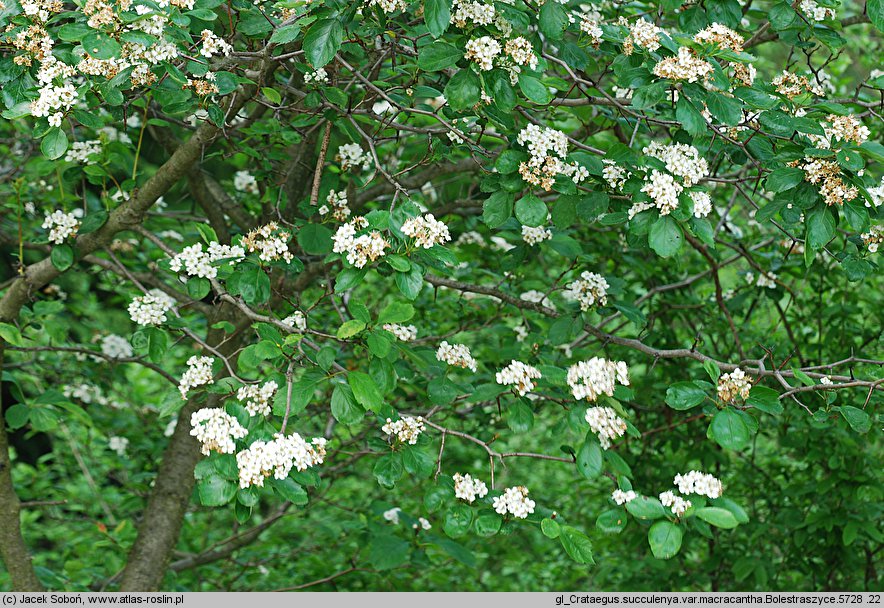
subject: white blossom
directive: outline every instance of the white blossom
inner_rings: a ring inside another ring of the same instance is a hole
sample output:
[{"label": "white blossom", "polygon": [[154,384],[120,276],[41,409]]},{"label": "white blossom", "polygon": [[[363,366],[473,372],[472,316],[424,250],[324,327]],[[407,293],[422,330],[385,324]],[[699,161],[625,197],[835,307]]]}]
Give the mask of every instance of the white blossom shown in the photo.
[{"label": "white blossom", "polygon": [[534,512],[535,502],[528,498],[529,490],[523,486],[515,486],[505,489],[503,495],[493,498],[493,507],[497,513],[504,515],[508,513],[517,518],[524,519],[530,514]]},{"label": "white blossom", "polygon": [[191,430],[190,435],[194,436],[201,445],[201,451],[204,455],[208,455],[213,451],[223,454],[233,454],[236,448],[233,440],[244,438],[248,433],[247,429],[241,426],[236,418],[217,408],[203,408],[191,414]]},{"label": "white blossom", "polygon": [[496,374],[496,382],[501,385],[514,385],[520,396],[524,396],[533,390],[536,386],[535,380],[542,377],[541,372],[536,368],[519,361],[513,360],[511,363]]},{"label": "white blossom", "polygon": [[626,363],[622,361],[613,361],[597,357],[588,360],[579,362],[569,367],[567,377],[567,383],[571,388],[574,399],[595,402],[600,395],[613,396],[616,383],[629,386],[628,371]]},{"label": "white blossom", "polygon": [[149,293],[147,295],[135,297],[128,307],[128,311],[132,321],[140,325],[146,326],[163,324],[167,319],[165,313],[175,304],[168,296]]},{"label": "white blossom", "polygon": [[478,64],[479,68],[484,71],[491,70],[493,66],[493,60],[501,53],[501,47],[498,41],[490,36],[483,36],[479,38],[469,40],[466,44],[466,49],[465,58],[473,61]]},{"label": "white blossom", "polygon": [[410,416],[406,416],[394,421],[389,418],[386,419],[386,424],[382,427],[382,431],[389,436],[395,436],[400,442],[415,445],[419,436],[425,429],[424,421],[422,417],[415,418]]},{"label": "white blossom", "polygon": [[683,475],[679,474],[674,477],[674,483],[682,494],[694,494],[703,495],[713,499],[720,497],[723,490],[721,481],[710,474],[705,474],[699,471],[692,470],[688,473]]},{"label": "white blossom", "polygon": [[258,486],[263,487],[265,478],[271,475],[280,480],[287,478],[292,468],[302,471],[322,463],[326,454],[326,438],[315,438],[309,443],[297,433],[287,436],[277,433],[271,441],[255,441],[246,449],[237,453],[236,458],[239,474],[240,487]]},{"label": "white blossom", "polygon": [[103,354],[111,358],[130,358],[133,354],[133,349],[128,340],[122,336],[111,334],[102,338],[101,347]]},{"label": "white blossom", "polygon": [[296,310],[290,315],[282,320],[281,322],[286,325],[301,332],[307,331],[307,320],[306,316],[302,311]]},{"label": "white blossom", "polygon": [[252,416],[268,416],[271,412],[272,401],[276,393],[278,386],[275,381],[268,381],[259,387],[257,384],[246,385],[238,389],[237,396],[238,401],[245,402],[245,407],[248,413]]},{"label": "white blossom", "polygon": [[81,224],[73,213],[66,213],[60,210],[57,210],[50,214],[46,214],[42,227],[50,231],[49,236],[49,241],[56,244],[62,244],[66,240],[76,236]]},{"label": "white blossom", "polygon": [[596,406],[586,409],[585,419],[589,424],[591,431],[597,435],[602,449],[607,450],[611,444],[611,440],[623,436],[627,429],[626,423],[612,408]]},{"label": "white blossom", "polygon": [[659,498],[664,507],[671,507],[671,512],[675,515],[679,517],[685,513],[687,509],[691,507],[691,502],[677,495],[670,491],[667,491],[660,494]]},{"label": "white blossom", "polygon": [[471,356],[470,349],[466,346],[462,344],[450,344],[446,341],[442,341],[436,352],[436,359],[453,366],[468,369],[474,372],[477,372],[477,361]]},{"label": "white blossom", "polygon": [[455,494],[456,498],[463,499],[470,503],[474,502],[478,498],[482,498],[487,495],[488,491],[486,484],[480,480],[472,478],[469,474],[463,475],[456,473],[453,476]]},{"label": "white blossom", "polygon": [[196,387],[214,383],[212,368],[214,361],[212,357],[194,355],[188,359],[187,364],[188,368],[182,376],[179,382],[179,389],[182,399],[186,399],[188,391]]},{"label": "white blossom", "polygon": [[417,246],[429,249],[437,244],[441,245],[451,240],[450,234],[448,228],[443,222],[436,220],[432,214],[427,214],[423,216],[411,218],[404,222],[401,229],[404,235],[414,238]]},{"label": "white blossom", "polygon": [[617,505],[622,505],[632,501],[637,498],[637,494],[633,490],[624,491],[620,489],[615,489],[612,493],[611,497]]},{"label": "white blossom", "polygon": [[743,370],[736,368],[733,372],[722,374],[718,380],[717,389],[718,397],[725,402],[731,402],[738,396],[744,400],[748,398],[752,383]]},{"label": "white blossom", "polygon": [[127,448],[129,444],[129,439],[119,436],[110,436],[108,443],[108,448],[113,451],[117,453],[117,455],[121,457],[125,455]]},{"label": "white blossom", "polygon": [[403,326],[405,325],[387,323],[382,326],[383,329],[390,332],[399,340],[405,342],[409,342],[413,340],[417,337],[417,328],[413,325]]},{"label": "white blossom", "polygon": [[607,291],[609,285],[603,276],[592,272],[585,271],[581,273],[580,278],[570,283],[562,293],[566,300],[578,302],[582,311],[586,311],[590,308],[596,305],[603,306],[607,304]]}]

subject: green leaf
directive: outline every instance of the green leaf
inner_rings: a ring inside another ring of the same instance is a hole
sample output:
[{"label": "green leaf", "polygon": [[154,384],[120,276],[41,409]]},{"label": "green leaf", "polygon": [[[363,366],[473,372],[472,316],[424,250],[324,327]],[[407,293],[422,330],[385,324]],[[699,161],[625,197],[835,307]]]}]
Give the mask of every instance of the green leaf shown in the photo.
[{"label": "green leaf", "polygon": [[46,158],[50,160],[55,160],[61,157],[67,151],[68,145],[68,140],[66,134],[58,127],[51,127],[41,141],[41,151]]},{"label": "green leaf", "polygon": [[739,524],[732,512],[726,509],[717,507],[704,507],[695,511],[694,515],[700,519],[712,525],[720,528],[729,529],[736,528]]},{"label": "green leaf", "polygon": [[671,216],[667,215],[658,218],[652,225],[649,234],[649,244],[654,251],[662,257],[670,257],[679,251],[682,245],[684,239],[681,227],[678,224]]},{"label": "green leaf", "polygon": [[348,374],[348,381],[357,402],[367,409],[375,412],[379,411],[383,403],[383,396],[372,377],[364,372],[353,371]]},{"label": "green leaf", "polygon": [[435,38],[439,38],[448,28],[450,21],[450,0],[424,0],[424,18],[428,30]]},{"label": "green leaf", "polygon": [[507,424],[511,430],[517,433],[524,433],[529,431],[533,427],[534,421],[534,414],[530,407],[521,401],[518,401],[507,407]]},{"label": "green leaf", "polygon": [[817,251],[823,248],[835,235],[836,222],[833,214],[826,206],[820,205],[809,213],[806,220],[807,228],[807,243],[812,251]]},{"label": "green leaf", "polygon": [[458,71],[449,81],[444,89],[444,95],[452,109],[459,112],[471,108],[480,102],[481,86],[479,78],[471,69],[467,68]]},{"label": "green leaf", "polygon": [[546,204],[539,198],[533,194],[529,194],[516,201],[515,206],[515,214],[517,219],[524,225],[534,227],[540,226],[546,223],[548,212]]},{"label": "green leaf", "polygon": [[419,51],[418,58],[418,67],[423,70],[430,72],[443,70],[447,68],[455,66],[464,55],[463,51],[451,44],[443,42],[438,42],[424,47]]},{"label": "green leaf", "polygon": [[717,363],[711,360],[706,360],[703,364],[704,369],[710,377],[713,382],[716,383],[720,377],[721,371]]},{"label": "green leaf", "polygon": [[520,89],[527,99],[536,103],[543,105],[549,104],[551,100],[551,95],[547,87],[536,78],[529,76],[524,73],[520,73],[518,81]]},{"label": "green leaf", "polygon": [[683,536],[683,532],[681,528],[672,522],[666,521],[660,521],[652,525],[648,532],[648,539],[651,550],[654,556],[659,559],[668,559],[676,555],[681,547]]},{"label": "green leaf", "polygon": [[602,452],[599,441],[595,434],[589,432],[586,437],[576,456],[576,465],[579,472],[586,478],[591,480],[596,478],[602,473],[603,467],[603,463]]},{"label": "green leaf", "polygon": [[276,44],[285,44],[294,41],[300,33],[302,27],[298,24],[291,24],[274,30],[269,42]]},{"label": "green leaf", "polygon": [[769,174],[765,181],[765,185],[768,190],[776,193],[785,191],[795,187],[803,181],[805,177],[805,172],[798,168],[787,167],[778,169]]},{"label": "green leaf", "polygon": [[487,537],[494,536],[499,531],[502,524],[502,519],[500,515],[494,512],[487,512],[477,516],[475,523],[476,534],[481,537]]},{"label": "green leaf", "polygon": [[625,504],[626,510],[635,517],[642,520],[651,519],[658,519],[666,516],[666,511],[661,502],[656,498],[644,496],[639,496]]},{"label": "green leaf", "polygon": [[364,322],[356,319],[352,319],[343,323],[337,330],[336,335],[338,339],[346,339],[356,335],[365,329],[366,325]]},{"label": "green leaf", "polygon": [[330,253],[332,249],[332,231],[326,226],[319,224],[305,224],[299,231],[297,237],[297,241],[303,250],[307,253],[313,255],[324,255]]},{"label": "green leaf", "polygon": [[665,402],[672,408],[678,410],[687,410],[698,405],[704,401],[706,397],[706,391],[692,382],[677,382],[669,387],[666,392]]},{"label": "green leaf", "polygon": [[884,32],[884,0],[867,0],[866,5],[866,11],[871,21],[879,31]]},{"label": "green leaf", "polygon": [[596,527],[601,531],[607,534],[619,534],[626,526],[627,522],[626,513],[620,508],[606,510],[601,513],[596,520]]},{"label": "green leaf", "polygon": [[484,201],[483,206],[483,222],[490,228],[496,228],[500,226],[513,215],[513,199],[511,195],[503,191],[497,191]]},{"label": "green leaf", "polygon": [[344,31],[342,23],[336,18],[328,18],[315,21],[306,33],[303,43],[307,58],[315,70],[321,68],[330,62],[338,51],[342,43]]},{"label": "green leaf", "polygon": [[648,86],[642,87],[636,90],[632,98],[632,107],[640,111],[652,108],[662,101],[666,93],[668,86],[667,82],[659,82]]},{"label": "green leaf", "polygon": [[417,298],[423,286],[423,276],[420,268],[414,265],[409,272],[401,272],[396,274],[394,279],[397,286],[400,290],[408,299],[413,300]]},{"label": "green leaf", "polygon": [[541,522],[541,530],[544,535],[549,538],[554,539],[559,537],[560,533],[560,526],[558,522],[552,519],[548,518],[544,518]]},{"label": "green leaf", "polygon": [[17,327],[7,323],[0,323],[0,339],[14,346],[22,346],[23,343],[21,334]]},{"label": "green leaf", "polygon": [[408,562],[409,558],[409,542],[394,536],[386,534],[372,537],[369,543],[369,562],[374,569],[382,571],[399,567]]},{"label": "green leaf", "polygon": [[746,401],[746,405],[749,405],[769,414],[777,415],[783,413],[783,407],[779,399],[779,394],[774,389],[758,385],[751,387],[749,397]]},{"label": "green leaf", "polygon": [[186,286],[188,295],[195,300],[201,300],[208,294],[211,288],[211,284],[208,279],[201,277],[192,277],[187,280]]},{"label": "green leaf", "polygon": [[74,252],[70,245],[64,244],[57,245],[52,248],[50,256],[53,266],[60,271],[65,271],[73,265],[74,259]]},{"label": "green leaf", "polygon": [[236,496],[237,488],[237,484],[233,482],[216,475],[213,475],[200,480],[197,485],[199,498],[202,505],[213,507],[226,505]]},{"label": "green leaf", "polygon": [[106,222],[108,218],[108,213],[102,210],[100,211],[91,212],[84,217],[77,234],[87,234],[95,231],[102,227]]},{"label": "green leaf", "polygon": [[738,124],[742,119],[742,110],[740,102],[716,92],[709,92],[706,97],[706,102],[711,114],[727,125],[734,126]]},{"label": "green leaf", "polygon": [[406,445],[402,450],[402,459],[405,470],[408,474],[421,478],[427,478],[432,474],[435,468],[435,457],[425,450],[412,445]]},{"label": "green leaf", "polygon": [[453,538],[463,537],[468,531],[472,522],[473,513],[471,508],[462,504],[458,504],[447,510],[444,516],[443,523],[443,529],[446,534]]},{"label": "green leaf", "polygon": [[333,391],[331,399],[331,411],[334,418],[343,424],[350,425],[356,424],[364,418],[364,410],[360,407],[356,401],[352,391],[349,386],[341,385],[337,385]]},{"label": "green leaf", "polygon": [[687,98],[683,94],[679,99],[676,106],[676,118],[683,126],[686,131],[693,136],[697,136],[703,133],[707,130],[707,125],[706,121],[702,115]]},{"label": "green leaf", "polygon": [[560,533],[559,538],[567,554],[577,563],[591,565],[595,563],[593,557],[592,548],[592,544],[589,538],[577,529],[570,526],[565,525],[560,527]]},{"label": "green leaf", "polygon": [[409,303],[393,302],[384,308],[380,313],[378,317],[378,324],[397,323],[402,323],[411,319],[414,315],[415,310],[413,305]]},{"label": "green leaf", "polygon": [[546,2],[541,6],[539,18],[539,27],[541,32],[547,37],[552,40],[560,40],[563,36],[563,31],[568,23],[568,15],[564,7],[557,2]]},{"label": "green leaf", "polygon": [[17,403],[7,407],[5,411],[5,418],[7,423],[12,430],[14,430],[25,426],[29,419],[30,410],[25,404]]},{"label": "green leaf", "polygon": [[725,449],[740,450],[748,446],[750,438],[750,433],[748,428],[740,415],[734,409],[728,408],[716,413],[709,427],[708,436]]},{"label": "green leaf", "polygon": [[273,479],[271,485],[276,492],[284,499],[296,505],[304,505],[308,503],[308,498],[307,493],[300,484],[289,478],[281,480]]},{"label": "green leaf", "polygon": [[841,414],[853,430],[863,434],[868,432],[871,427],[871,419],[868,413],[858,408],[851,406],[841,406]]},{"label": "green leaf", "polygon": [[84,36],[81,43],[88,54],[94,58],[104,60],[114,59],[120,56],[122,49],[121,45],[113,38],[105,33],[93,30],[92,32]]},{"label": "green leaf", "polygon": [[397,452],[391,452],[379,458],[373,469],[373,473],[379,484],[385,487],[393,487],[398,480],[404,475],[404,469],[401,454]]}]

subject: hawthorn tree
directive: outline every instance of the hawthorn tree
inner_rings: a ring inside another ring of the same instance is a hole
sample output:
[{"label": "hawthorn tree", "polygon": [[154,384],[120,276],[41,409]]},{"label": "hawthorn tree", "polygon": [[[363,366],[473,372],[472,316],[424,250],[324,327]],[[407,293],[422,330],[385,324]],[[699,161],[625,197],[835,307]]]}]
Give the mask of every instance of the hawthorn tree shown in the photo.
[{"label": "hawthorn tree", "polygon": [[453,579],[464,589],[880,589],[882,293],[877,251],[881,240],[884,80],[880,65],[884,3],[830,0],[488,1],[3,0],[0,4],[0,150],[0,356],[4,419],[0,441],[0,586],[18,589],[450,589]]}]

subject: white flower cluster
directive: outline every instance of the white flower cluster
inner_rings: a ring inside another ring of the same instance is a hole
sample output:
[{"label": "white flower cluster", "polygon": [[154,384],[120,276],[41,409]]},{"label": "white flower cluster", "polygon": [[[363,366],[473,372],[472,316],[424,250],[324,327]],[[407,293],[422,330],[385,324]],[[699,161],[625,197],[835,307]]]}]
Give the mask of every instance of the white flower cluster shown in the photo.
[{"label": "white flower cluster", "polygon": [[603,159],[604,168],[603,169],[603,177],[611,187],[617,190],[621,190],[625,184],[626,181],[631,177],[632,173],[626,169],[618,165],[615,161],[608,159]]},{"label": "white flower cluster", "polygon": [[382,517],[387,521],[395,525],[398,525],[400,520],[399,515],[402,511],[402,509],[398,507],[395,507],[383,512]]},{"label": "white flower cluster", "polygon": [[437,360],[441,361],[453,366],[468,369],[474,372],[477,372],[477,361],[471,356],[470,349],[466,346],[462,344],[450,344],[446,341],[443,341],[437,350],[436,355]]},{"label": "white flower cluster", "polygon": [[529,490],[523,486],[515,486],[505,489],[503,495],[493,498],[493,507],[497,513],[502,515],[511,514],[516,518],[525,519],[530,514],[534,512],[535,502],[528,498]]},{"label": "white flower cluster", "polygon": [[625,362],[608,360],[594,356],[591,360],[579,362],[569,367],[567,377],[567,383],[571,388],[574,399],[595,402],[600,395],[612,396],[617,383],[627,386],[629,385],[628,368]]},{"label": "white flower cluster", "polygon": [[259,194],[259,190],[257,182],[254,176],[252,176],[247,170],[239,170],[234,175],[234,180],[233,184],[235,189],[238,191],[256,195]]},{"label": "white flower cluster", "polygon": [[401,229],[404,235],[414,238],[417,246],[429,249],[437,244],[441,245],[451,240],[449,229],[443,222],[436,220],[432,214],[427,214],[423,216],[411,218],[404,222]]},{"label": "white flower cluster", "polygon": [[660,38],[659,34],[663,31],[659,27],[643,18],[642,18],[633,23],[629,28],[629,33],[624,42],[623,49],[624,55],[631,55],[634,51],[634,47],[638,46],[650,52],[655,51],[660,48]]},{"label": "white flower cluster", "polygon": [[684,186],[689,187],[697,183],[703,178],[709,175],[709,168],[706,159],[702,157],[697,149],[691,145],[678,143],[674,144],[661,144],[655,141],[643,148],[642,152],[665,163],[667,171],[682,178]]},{"label": "white flower cluster", "polygon": [[156,325],[163,323],[167,320],[165,313],[174,305],[174,300],[164,293],[157,290],[153,290],[146,295],[135,297],[128,307],[128,312],[133,322],[143,326]]},{"label": "white flower cluster", "polygon": [[684,187],[677,182],[674,177],[666,173],[662,173],[654,169],[642,188],[641,191],[647,194],[653,201],[653,205],[648,203],[640,202],[633,204],[628,213],[630,219],[639,213],[654,206],[658,207],[660,215],[667,215],[678,207],[678,198]]},{"label": "white flower cluster", "polygon": [[549,299],[544,292],[537,290],[528,290],[528,291],[521,293],[519,297],[521,300],[534,303],[538,303],[547,308],[555,308],[554,304]]},{"label": "white flower cluster", "polygon": [[133,354],[133,349],[127,339],[119,335],[111,334],[102,338],[101,347],[102,353],[106,356],[112,358],[130,358]]},{"label": "white flower cluster", "polygon": [[835,10],[831,8],[819,6],[814,0],[802,0],[799,5],[799,7],[803,13],[815,21],[824,21],[828,19],[834,19],[837,14]]},{"label": "white flower cluster", "polygon": [[527,66],[532,70],[536,70],[538,63],[538,59],[530,42],[525,38],[520,36],[507,41],[504,48],[505,53],[516,65],[523,66]]},{"label": "white flower cluster", "polygon": [[187,360],[188,368],[182,376],[179,382],[179,391],[183,399],[187,399],[187,392],[196,387],[214,383],[212,368],[214,361],[212,357],[194,355]]},{"label": "white flower cluster", "polygon": [[689,195],[693,202],[693,215],[697,218],[706,217],[712,210],[711,197],[706,192],[698,191],[689,192]]},{"label": "white flower cluster", "polygon": [[845,202],[855,199],[859,194],[858,187],[846,184],[841,176],[841,167],[837,162],[815,158],[806,157],[803,161],[793,161],[788,164],[802,169],[805,173],[805,181],[818,186],[820,195],[824,198],[827,205],[841,205]]},{"label": "white flower cluster", "polygon": [[710,474],[705,474],[699,471],[693,470],[684,475],[677,474],[674,479],[674,483],[682,494],[696,494],[706,496],[712,499],[720,497],[723,491],[722,482]]},{"label": "white flower cluster", "polygon": [[526,226],[522,225],[522,240],[531,247],[552,238],[552,232],[544,226],[534,227]]},{"label": "white flower cluster", "polygon": [[68,162],[75,162],[85,164],[92,164],[89,157],[101,154],[102,150],[102,145],[100,140],[89,140],[73,142],[67,152],[64,160]]},{"label": "white flower cluster", "polygon": [[260,260],[270,262],[282,259],[289,264],[294,256],[289,252],[287,242],[290,235],[287,231],[281,230],[276,222],[269,222],[268,224],[252,230],[242,239],[242,243],[249,252],[258,252]]},{"label": "white flower cluster", "polygon": [[223,454],[233,454],[236,449],[234,440],[244,438],[248,433],[247,429],[241,426],[236,418],[217,408],[203,408],[191,414],[191,424],[192,428],[190,434],[200,442],[202,454],[208,455],[213,451]]},{"label": "white flower cluster", "polygon": [[108,448],[116,453],[121,457],[125,455],[127,448],[129,444],[129,439],[119,436],[110,436],[108,443]]},{"label": "white flower cluster", "polygon": [[281,322],[286,325],[301,332],[307,331],[307,322],[306,315],[301,311],[294,311],[292,314],[282,320]]},{"label": "white flower cluster", "polygon": [[400,442],[415,445],[420,434],[425,430],[424,419],[420,417],[415,418],[410,416],[406,416],[394,421],[389,418],[386,419],[386,423],[382,428],[383,432],[389,436],[395,436]]},{"label": "white flower cluster", "polygon": [[345,191],[339,191],[331,190],[326,200],[326,204],[319,208],[319,213],[324,216],[330,212],[335,220],[343,222],[352,214],[348,204],[348,198]]},{"label": "white flower cluster", "polygon": [[56,244],[62,244],[66,239],[75,237],[80,227],[80,223],[75,215],[71,213],[66,213],[60,210],[57,210],[50,214],[46,214],[42,227],[50,231],[48,240]]},{"label": "white flower cluster", "polygon": [[568,153],[568,138],[563,132],[547,127],[542,127],[531,124],[521,130],[517,138],[517,144],[526,146],[530,157],[529,161],[520,163],[519,171],[523,179],[530,184],[539,186],[547,191],[551,189],[557,175],[564,175],[569,177],[576,183],[583,181],[588,175],[588,171],[576,162],[568,164],[563,161]]},{"label": "white flower cluster", "polygon": [[234,48],[222,38],[216,35],[210,29],[205,29],[201,31],[202,47],[199,52],[203,57],[210,58],[217,55],[229,56]]},{"label": "white flower cluster", "polygon": [[409,342],[413,340],[417,337],[417,328],[413,325],[406,326],[398,324],[389,324],[389,323],[382,326],[383,329],[390,332],[399,340],[405,342]]},{"label": "white flower cluster", "polygon": [[363,151],[361,147],[355,143],[348,143],[340,146],[336,156],[336,160],[341,163],[341,171],[360,170],[367,170],[372,164],[372,158],[370,154]]},{"label": "white flower cluster", "polygon": [[590,430],[597,435],[602,449],[607,450],[610,446],[613,439],[623,436],[627,429],[626,423],[612,408],[596,406],[587,409],[585,416],[586,421],[589,423]]},{"label": "white flower cluster", "polygon": [[871,201],[865,201],[865,206],[868,208],[877,208],[884,204],[884,176],[878,185],[867,189]]},{"label": "white flower cluster", "polygon": [[884,243],[884,226],[878,225],[871,225],[867,233],[862,233],[860,236],[870,253],[877,253],[880,244]]},{"label": "white flower cluster", "polygon": [[268,416],[271,412],[271,404],[278,387],[276,381],[269,381],[259,387],[257,384],[247,385],[239,388],[237,392],[237,399],[242,402],[245,402],[245,407],[250,416]]},{"label": "white flower cluster", "polygon": [[340,226],[333,237],[333,252],[342,254],[346,253],[347,261],[352,265],[358,268],[362,268],[370,261],[374,261],[385,255],[385,249],[390,247],[390,243],[377,231],[361,235],[357,237],[356,232],[368,226],[367,220],[361,216],[354,218],[349,222]]},{"label": "white flower cluster", "polygon": [[486,484],[480,480],[472,478],[469,474],[463,475],[456,473],[453,476],[455,494],[456,498],[463,499],[470,503],[474,502],[478,498],[482,498],[486,496],[488,492]]},{"label": "white flower cluster", "polygon": [[853,142],[860,145],[867,141],[870,135],[870,129],[854,116],[849,114],[844,116],[830,115],[826,119],[832,126],[825,128],[827,137],[835,141],[840,141]]},{"label": "white flower cluster", "polygon": [[451,14],[450,23],[462,28],[466,27],[468,22],[480,26],[486,26],[494,22],[496,14],[493,3],[475,2],[477,1],[465,2],[461,0],[453,0],[451,10]]},{"label": "white flower cluster", "polygon": [[433,527],[427,519],[423,517],[419,517],[417,523],[412,524],[413,529],[417,529],[419,528],[423,530],[429,530]]},{"label": "white flower cluster", "polygon": [[586,271],[581,273],[580,278],[570,283],[563,292],[563,297],[568,300],[578,302],[582,311],[586,311],[597,304],[603,306],[607,304],[607,291],[609,285],[604,277],[599,274]]},{"label": "white flower cluster", "polygon": [[667,491],[659,494],[659,499],[664,507],[670,507],[673,514],[679,517],[685,513],[687,509],[693,506],[691,502],[675,494],[671,491]]},{"label": "white flower cluster", "polygon": [[633,490],[625,491],[619,489],[615,489],[612,493],[611,497],[617,505],[622,505],[628,503],[637,498],[637,494]]},{"label": "white flower cluster", "polygon": [[696,56],[693,50],[688,47],[680,47],[676,56],[664,58],[655,65],[653,72],[658,77],[676,81],[685,81],[693,83],[699,80],[708,78],[714,70],[710,63]]},{"label": "white flower cluster", "polygon": [[757,280],[753,273],[749,272],[746,275],[746,280],[749,285],[755,284],[756,287],[773,289],[776,288],[776,283],[777,275],[773,273],[767,272],[758,273]]},{"label": "white flower cluster", "polygon": [[501,46],[497,40],[490,36],[483,36],[479,38],[469,40],[466,44],[466,49],[465,58],[473,61],[479,66],[480,70],[487,71],[492,69],[493,65],[493,61],[501,52]]},{"label": "white flower cluster", "polygon": [[381,8],[381,10],[387,14],[406,9],[408,5],[405,0],[369,0],[368,5],[371,6],[377,6]]},{"label": "white flower cluster", "polygon": [[748,398],[752,383],[743,370],[737,368],[732,372],[721,375],[718,381],[717,388],[718,397],[724,402],[731,402],[738,396],[744,400]]},{"label": "white flower cluster", "polygon": [[[323,68],[320,68],[315,71],[306,73],[304,79],[305,84],[311,84],[315,85],[328,83],[329,79],[327,71]],[[354,144],[346,144],[349,145],[356,145]]]},{"label": "white flower cluster", "polygon": [[597,48],[601,44],[604,33],[599,25],[600,15],[597,11],[591,11],[575,14],[579,19],[579,27],[581,31],[589,36],[589,41],[592,46]]},{"label": "white flower cluster", "polygon": [[315,438],[309,443],[298,434],[286,435],[276,434],[270,442],[255,441],[246,449],[236,454],[241,489],[253,486],[263,487],[265,478],[272,475],[277,479],[286,479],[292,468],[302,471],[322,463],[326,454],[326,438]]},{"label": "white flower cluster", "polygon": [[730,49],[736,52],[740,52],[743,50],[744,38],[739,34],[726,26],[716,22],[706,28],[698,32],[693,38],[696,43],[714,44],[723,49]]},{"label": "white flower cluster", "polygon": [[184,271],[187,275],[211,279],[216,277],[218,270],[212,263],[222,259],[232,259],[230,263],[234,264],[245,256],[245,251],[241,246],[235,246],[223,245],[217,242],[213,242],[208,245],[208,250],[204,253],[202,243],[197,243],[184,249],[170,260],[170,268],[174,273]]},{"label": "white flower cluster", "polygon": [[536,387],[534,380],[542,377],[541,372],[536,368],[528,365],[519,361],[513,360],[510,365],[504,367],[501,371],[496,374],[496,383],[503,385],[514,385],[520,396],[524,396]]}]

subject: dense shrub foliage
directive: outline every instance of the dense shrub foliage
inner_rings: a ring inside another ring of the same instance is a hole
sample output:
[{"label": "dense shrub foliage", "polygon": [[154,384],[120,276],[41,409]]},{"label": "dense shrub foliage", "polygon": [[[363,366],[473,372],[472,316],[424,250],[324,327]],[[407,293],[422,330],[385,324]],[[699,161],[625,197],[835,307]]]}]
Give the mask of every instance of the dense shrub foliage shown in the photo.
[{"label": "dense shrub foliage", "polygon": [[881,65],[882,0],[633,0],[367,0],[1,0],[0,5],[0,360],[4,422],[0,444],[0,588],[117,590],[318,589],[416,590],[667,589],[882,589],[882,286],[881,275],[884,76]]}]

